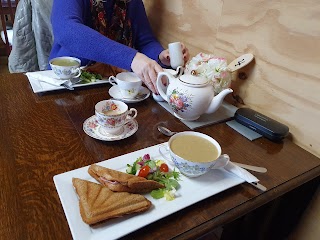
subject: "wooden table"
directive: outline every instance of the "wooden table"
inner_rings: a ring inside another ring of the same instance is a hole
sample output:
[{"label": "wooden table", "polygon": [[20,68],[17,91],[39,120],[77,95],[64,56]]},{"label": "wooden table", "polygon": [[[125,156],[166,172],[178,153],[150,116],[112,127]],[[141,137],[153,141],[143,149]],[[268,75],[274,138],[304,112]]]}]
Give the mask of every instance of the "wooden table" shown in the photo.
[{"label": "wooden table", "polygon": [[[128,104],[138,110],[139,129],[134,135],[121,141],[107,142],[96,140],[86,135],[82,129],[83,121],[94,114],[94,106],[98,101],[109,98],[108,91],[110,85],[103,85],[78,89],[74,91],[63,90],[39,95],[33,93],[26,77],[22,74],[0,74],[0,169],[1,191],[0,198],[1,206],[0,239],[72,239],[71,235],[53,180],[52,176],[167,141],[168,137],[164,136],[157,131],[156,126],[160,123],[179,132],[189,129],[150,98],[140,103]],[[286,139],[281,143],[275,143],[263,138],[251,142],[230,128],[224,123],[198,129],[198,131],[213,136],[221,145],[224,152],[229,154],[232,160],[243,163],[266,167],[269,171],[265,174],[255,174],[269,190],[263,193],[248,184],[244,183],[202,201],[145,227],[123,238],[126,239],[157,239],[194,239],[203,235],[220,226],[226,227],[222,238],[227,239],[231,232],[227,229],[234,229],[250,217],[254,220],[249,224],[260,226],[268,221],[275,221],[274,215],[281,221],[279,214],[284,210],[291,213],[296,212],[297,204],[303,210],[307,200],[300,200],[301,195],[311,195],[319,183],[320,167],[320,159],[307,152]],[[268,215],[268,219],[261,218],[261,214]],[[260,216],[258,225],[254,216]],[[285,199],[289,199],[290,204],[286,204]]]}]

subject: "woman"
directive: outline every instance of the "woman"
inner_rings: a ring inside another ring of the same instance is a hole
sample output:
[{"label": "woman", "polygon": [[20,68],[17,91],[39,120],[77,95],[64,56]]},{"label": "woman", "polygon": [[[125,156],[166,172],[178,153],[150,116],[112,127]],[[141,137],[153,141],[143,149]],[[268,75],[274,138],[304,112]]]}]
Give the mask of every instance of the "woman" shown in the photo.
[{"label": "woman", "polygon": [[[142,0],[58,0],[54,0],[53,5],[51,18],[54,36],[54,41],[52,50],[49,59],[60,56],[71,56],[81,58],[82,65],[86,65],[93,61],[94,62],[107,64],[136,73],[151,91],[157,92],[155,84],[158,72],[163,71],[162,67],[170,65],[169,51],[163,48],[154,36],[150,27]],[[183,44],[183,52],[185,63],[189,58],[188,49]]]}]

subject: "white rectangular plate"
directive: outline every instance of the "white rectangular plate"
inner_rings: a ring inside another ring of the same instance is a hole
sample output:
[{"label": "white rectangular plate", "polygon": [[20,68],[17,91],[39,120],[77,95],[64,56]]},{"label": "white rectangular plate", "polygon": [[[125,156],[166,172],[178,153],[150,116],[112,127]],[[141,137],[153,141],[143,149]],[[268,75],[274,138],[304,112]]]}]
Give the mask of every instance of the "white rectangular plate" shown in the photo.
[{"label": "white rectangular plate", "polygon": [[[53,179],[69,225],[72,235],[75,240],[96,240],[104,239],[106,235],[110,239],[117,239],[171,214],[202,200],[244,182],[243,180],[224,170],[212,170],[208,173],[202,176],[195,178],[188,178],[183,175],[181,177],[180,186],[177,191],[177,196],[175,200],[171,201],[167,201],[164,199],[153,199],[148,193],[144,196],[152,202],[152,207],[146,212],[113,219],[94,227],[91,227],[83,222],[80,215],[78,198],[72,186],[72,178],[75,177],[91,181],[96,182],[87,172],[89,166],[81,168],[57,175]],[[131,164],[139,157],[149,153],[152,159],[160,159],[164,160],[159,153],[158,149],[162,145],[168,145],[165,143],[150,147],[104,161],[98,163],[98,165],[125,172],[127,163]],[[170,169],[172,168],[169,162]]]},{"label": "white rectangular plate", "polygon": [[[40,81],[37,79],[30,77],[28,79],[34,93],[39,93],[53,91],[64,89],[68,90],[65,87],[61,86],[57,86],[44,82]],[[96,80],[96,82],[92,82],[84,84],[75,84],[71,86],[75,88],[79,87],[82,87],[94,85],[103,84],[108,83],[107,79],[103,80]]]}]

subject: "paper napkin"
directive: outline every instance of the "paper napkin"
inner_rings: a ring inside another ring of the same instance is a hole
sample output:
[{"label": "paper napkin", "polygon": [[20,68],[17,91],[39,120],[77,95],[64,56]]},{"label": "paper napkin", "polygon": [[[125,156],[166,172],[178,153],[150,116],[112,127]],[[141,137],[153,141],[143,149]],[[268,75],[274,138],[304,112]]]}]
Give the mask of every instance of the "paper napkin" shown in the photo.
[{"label": "paper napkin", "polygon": [[48,70],[44,71],[28,72],[27,71],[26,75],[29,79],[30,81],[30,78],[35,79],[36,79],[39,81],[45,82],[55,86],[61,86],[61,84],[69,82],[69,80],[64,80],[58,79],[52,70]]},{"label": "paper napkin", "polygon": [[259,181],[256,177],[246,170],[235,164],[230,161],[230,159],[229,155],[225,154],[223,154],[216,160],[214,165],[210,168],[215,169],[217,169],[222,168],[229,172],[250,183],[257,182]]},{"label": "paper napkin", "polygon": [[260,181],[256,177],[246,170],[236,165],[230,161],[224,167],[224,169],[229,172],[230,172],[243,179],[247,182],[252,183]]}]

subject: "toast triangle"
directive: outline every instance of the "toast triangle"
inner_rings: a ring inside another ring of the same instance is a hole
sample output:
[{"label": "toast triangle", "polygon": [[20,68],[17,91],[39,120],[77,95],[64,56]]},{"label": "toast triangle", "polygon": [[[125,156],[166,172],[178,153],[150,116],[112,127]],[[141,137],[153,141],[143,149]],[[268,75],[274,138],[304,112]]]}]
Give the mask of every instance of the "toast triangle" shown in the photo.
[{"label": "toast triangle", "polygon": [[153,180],[148,180],[145,178],[125,173],[115,170],[104,167],[94,164],[89,167],[88,172],[90,175],[103,185],[107,187],[111,190],[117,192],[143,193],[151,192],[152,190],[162,188],[165,186],[160,183]]},{"label": "toast triangle", "polygon": [[73,178],[72,181],[75,189],[79,197],[79,203],[80,213],[82,218],[84,222],[91,225],[112,218],[120,217],[127,214],[136,213],[145,211],[150,208],[151,202],[143,196],[138,194],[134,194],[125,192],[114,192],[103,186],[102,185],[85,180],[77,178]]}]

